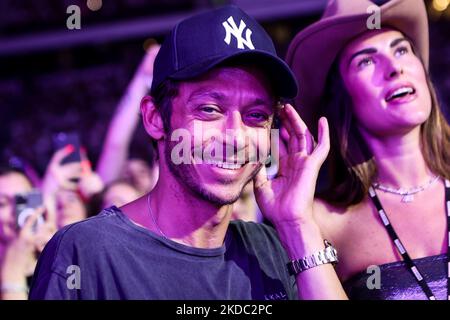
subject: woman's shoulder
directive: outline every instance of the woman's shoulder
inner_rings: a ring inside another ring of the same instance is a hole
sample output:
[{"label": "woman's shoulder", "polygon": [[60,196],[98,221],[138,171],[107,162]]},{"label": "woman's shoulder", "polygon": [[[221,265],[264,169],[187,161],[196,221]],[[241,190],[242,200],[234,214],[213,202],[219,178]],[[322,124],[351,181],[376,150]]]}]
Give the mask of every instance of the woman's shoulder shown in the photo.
[{"label": "woman's shoulder", "polygon": [[334,216],[337,215],[341,215],[349,212],[352,209],[349,207],[340,207],[336,205],[330,203],[324,200],[319,198],[315,198],[314,200],[313,207],[313,211],[316,219],[322,219],[324,218],[329,219]]},{"label": "woman's shoulder", "polygon": [[314,217],[316,222],[324,233],[336,233],[333,231],[339,230],[343,230],[350,220],[356,217],[361,217],[366,214],[370,213],[370,208],[367,201],[363,201],[357,204],[348,206],[340,206],[332,204],[324,200],[319,198],[314,199],[313,207]]},{"label": "woman's shoulder", "polygon": [[340,217],[347,214],[354,212],[363,211],[368,209],[368,203],[367,199],[360,202],[361,203],[346,206],[342,205],[342,206],[330,203],[323,199],[315,197],[313,205],[314,212],[319,218],[322,216],[327,216],[328,219],[332,216]]}]

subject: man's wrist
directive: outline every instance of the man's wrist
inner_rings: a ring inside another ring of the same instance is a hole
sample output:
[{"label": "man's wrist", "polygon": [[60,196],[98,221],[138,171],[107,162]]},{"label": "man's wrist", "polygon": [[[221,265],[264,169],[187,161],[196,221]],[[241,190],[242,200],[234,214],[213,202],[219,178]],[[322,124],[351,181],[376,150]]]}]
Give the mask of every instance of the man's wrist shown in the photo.
[{"label": "man's wrist", "polygon": [[297,275],[302,272],[315,267],[325,264],[332,263],[333,265],[337,264],[338,260],[337,253],[336,249],[326,240],[324,240],[324,245],[325,245],[324,249],[318,251],[312,254],[313,255],[306,256],[300,259],[296,259],[292,260],[287,264],[288,270],[291,275]]},{"label": "man's wrist", "polygon": [[278,223],[275,226],[281,241],[287,252],[291,260],[299,259],[303,257],[308,256],[322,249],[324,245],[324,240],[319,227],[315,221],[311,220],[309,221],[294,221]]}]

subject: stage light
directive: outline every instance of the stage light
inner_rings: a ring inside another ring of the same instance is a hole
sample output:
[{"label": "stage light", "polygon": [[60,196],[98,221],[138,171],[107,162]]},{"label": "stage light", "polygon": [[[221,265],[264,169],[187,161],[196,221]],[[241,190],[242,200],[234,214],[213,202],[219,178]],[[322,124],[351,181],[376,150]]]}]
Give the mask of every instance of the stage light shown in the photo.
[{"label": "stage light", "polygon": [[97,11],[101,9],[102,5],[102,0],[87,0],[87,7],[92,11]]},{"label": "stage light", "polygon": [[433,0],[433,1],[432,5],[435,10],[441,12],[446,10],[449,5],[449,0]]}]

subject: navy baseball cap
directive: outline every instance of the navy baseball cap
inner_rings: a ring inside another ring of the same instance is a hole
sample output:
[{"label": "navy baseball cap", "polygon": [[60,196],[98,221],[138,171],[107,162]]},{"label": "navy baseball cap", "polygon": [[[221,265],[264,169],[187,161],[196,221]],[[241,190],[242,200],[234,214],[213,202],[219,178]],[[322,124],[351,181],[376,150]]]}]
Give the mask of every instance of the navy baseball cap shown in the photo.
[{"label": "navy baseball cap", "polygon": [[229,5],[192,16],[178,23],[164,41],[155,59],[153,80],[150,92],[153,96],[157,88],[167,79],[180,80],[186,80],[194,78],[203,74],[222,63],[227,62],[233,59],[247,61],[260,67],[261,71],[267,74],[275,93],[282,98],[295,98],[298,91],[297,83],[294,75],[286,63],[278,57],[272,40],[263,28],[252,18],[236,6]]}]

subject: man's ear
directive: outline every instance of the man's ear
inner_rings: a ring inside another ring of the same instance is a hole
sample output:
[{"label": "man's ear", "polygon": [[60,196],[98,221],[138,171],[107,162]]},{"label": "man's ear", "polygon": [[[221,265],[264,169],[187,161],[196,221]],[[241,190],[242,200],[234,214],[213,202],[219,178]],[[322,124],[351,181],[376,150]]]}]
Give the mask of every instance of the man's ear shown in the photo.
[{"label": "man's ear", "polygon": [[143,120],[144,127],[147,132],[153,139],[158,140],[162,139],[165,135],[163,123],[160,113],[154,102],[153,98],[150,96],[144,96],[141,102],[140,108]]}]

